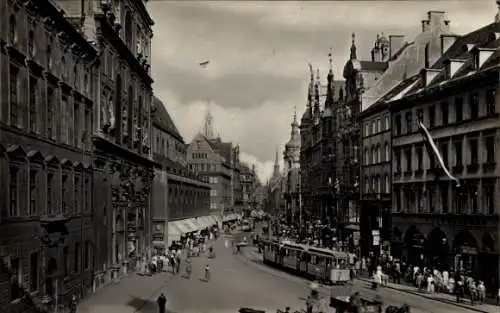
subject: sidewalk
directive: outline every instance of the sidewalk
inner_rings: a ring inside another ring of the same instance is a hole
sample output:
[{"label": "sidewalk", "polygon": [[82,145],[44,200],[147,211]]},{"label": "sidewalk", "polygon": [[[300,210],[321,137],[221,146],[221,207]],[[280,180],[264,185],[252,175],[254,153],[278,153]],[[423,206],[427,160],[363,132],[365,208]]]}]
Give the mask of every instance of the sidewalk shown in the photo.
[{"label": "sidewalk", "polygon": [[150,276],[142,276],[132,273],[128,276],[122,278],[119,282],[111,284],[82,300],[78,305],[77,313],[126,313],[147,312],[157,309],[156,304],[156,299],[159,295],[161,289],[165,288],[172,278],[172,274],[164,272]]},{"label": "sidewalk", "polygon": [[[469,300],[463,300],[459,303],[456,302],[456,299],[454,295],[440,293],[436,294],[430,294],[423,292],[418,291],[416,288],[417,287],[400,284],[388,283],[387,286],[381,288],[387,288],[411,294],[420,296],[424,298],[445,303],[457,306],[462,308],[467,309],[478,312],[487,313],[500,313],[500,307],[495,305],[487,304],[477,304],[473,306],[471,305]],[[372,282],[372,279],[360,277],[358,280],[370,283]]]}]

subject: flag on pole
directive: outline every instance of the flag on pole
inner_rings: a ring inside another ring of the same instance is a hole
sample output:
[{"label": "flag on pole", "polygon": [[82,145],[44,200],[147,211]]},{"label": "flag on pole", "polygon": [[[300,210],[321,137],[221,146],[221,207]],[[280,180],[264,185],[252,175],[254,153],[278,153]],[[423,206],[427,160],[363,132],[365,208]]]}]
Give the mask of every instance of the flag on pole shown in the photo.
[{"label": "flag on pole", "polygon": [[203,68],[206,68],[208,65],[210,61],[209,60],[205,60],[207,61],[204,61],[198,64]]}]

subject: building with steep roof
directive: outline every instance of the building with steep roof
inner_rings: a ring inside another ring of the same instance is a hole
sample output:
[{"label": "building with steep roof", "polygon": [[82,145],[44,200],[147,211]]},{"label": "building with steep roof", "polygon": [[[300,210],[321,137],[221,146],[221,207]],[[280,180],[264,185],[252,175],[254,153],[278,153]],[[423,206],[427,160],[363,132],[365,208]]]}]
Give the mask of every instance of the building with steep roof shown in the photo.
[{"label": "building with steep roof", "polygon": [[240,169],[237,165],[239,164],[239,146],[235,146],[230,142],[223,142],[220,137],[214,138],[206,137],[214,135],[213,126],[213,118],[208,108],[204,123],[203,133],[198,133],[187,147],[187,160],[190,169],[211,186],[210,205],[210,211],[221,218],[230,213],[236,213],[235,200],[235,192],[240,199],[241,197]]},{"label": "building with steep roof", "polygon": [[288,224],[293,224],[299,226],[302,218],[300,210],[300,142],[299,125],[297,119],[296,113],[295,111],[291,125],[291,132],[289,140],[285,145],[285,150],[283,151],[284,171],[284,184],[283,195],[285,203],[285,214]]},{"label": "building with steep roof", "polygon": [[328,72],[326,86],[322,89],[318,70],[315,77],[311,65],[306,109],[301,119],[300,126],[300,145],[299,170],[301,210],[304,226],[306,221],[311,223],[320,219],[324,225],[332,226],[335,222],[335,207],[334,203],[335,161],[337,146],[337,140],[335,134],[337,119],[338,104],[344,100],[344,81],[334,80],[331,57],[330,53],[330,67]]},{"label": "building with steep roof", "polygon": [[415,81],[399,95],[387,101],[392,117],[392,246],[393,254],[402,256],[410,264],[424,263],[428,266],[462,268],[485,282],[488,290],[498,290],[500,240],[498,203],[500,196],[498,185],[500,170],[498,166],[500,159],[498,144],[500,140],[499,98],[500,24],[496,21],[464,36],[441,36],[441,54],[436,62],[426,60],[424,68],[411,79]]},{"label": "building with steep roof", "polygon": [[152,219],[153,229],[152,234],[154,247],[160,251],[165,251],[173,242],[180,241],[183,235],[203,229],[216,223],[216,219],[210,216],[210,185],[197,176],[189,169],[187,161],[187,148],[185,143],[166,107],[158,97],[153,98],[153,114],[152,118],[153,156],[158,165],[155,169],[155,174],[153,186],[153,201]]},{"label": "building with steep roof", "polygon": [[[362,156],[360,165],[361,169],[360,208],[360,235],[362,252],[366,255],[371,250],[376,253],[381,252],[378,248],[373,251],[372,243],[374,242],[373,230],[379,231],[376,237],[382,240],[375,239],[387,248],[391,234],[390,220],[391,210],[391,178],[392,144],[391,135],[392,125],[391,121],[392,117],[389,107],[390,102],[400,98],[417,84],[419,71],[427,65],[427,67],[439,61],[443,49],[449,48],[449,38],[456,38],[450,33],[449,21],[445,20],[445,13],[440,11],[431,11],[427,13],[428,19],[422,22],[422,30],[411,43],[405,43],[402,36],[390,36],[388,40],[382,40],[388,45],[389,57],[388,67],[373,85],[363,93],[361,99],[362,103],[360,117],[362,128],[361,133],[361,148]],[[376,39],[381,41],[383,36]]]}]

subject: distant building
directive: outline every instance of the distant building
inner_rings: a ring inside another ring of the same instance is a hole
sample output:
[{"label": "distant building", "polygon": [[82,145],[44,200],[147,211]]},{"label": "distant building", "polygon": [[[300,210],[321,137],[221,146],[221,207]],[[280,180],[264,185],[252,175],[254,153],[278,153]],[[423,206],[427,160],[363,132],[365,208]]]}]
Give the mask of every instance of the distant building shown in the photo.
[{"label": "distant building", "polygon": [[203,181],[188,168],[187,161],[187,147],[175,124],[161,100],[155,97],[153,101],[153,114],[152,118],[153,126],[152,132],[153,140],[153,156],[159,167],[155,169],[152,221],[153,225],[153,244],[156,249],[161,251],[167,249],[175,241],[179,241],[181,237],[189,233],[194,232],[215,224],[216,220],[210,216],[210,185]]},{"label": "distant building", "polygon": [[293,120],[291,124],[291,132],[289,141],[285,144],[285,151],[283,152],[284,168],[284,179],[285,177],[283,195],[285,202],[285,214],[288,224],[292,224],[298,227],[302,221],[302,214],[300,210],[300,142],[299,125],[297,121],[296,113],[294,113]]}]

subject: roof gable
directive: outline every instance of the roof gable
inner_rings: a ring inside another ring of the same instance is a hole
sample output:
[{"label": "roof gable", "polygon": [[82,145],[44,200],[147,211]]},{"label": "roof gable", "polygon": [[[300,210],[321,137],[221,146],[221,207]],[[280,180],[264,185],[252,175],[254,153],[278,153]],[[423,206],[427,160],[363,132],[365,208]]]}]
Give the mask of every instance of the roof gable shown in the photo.
[{"label": "roof gable", "polygon": [[191,159],[192,157],[191,153],[198,151],[207,151],[216,156],[215,158],[221,162],[225,162],[225,158],[215,149],[213,147],[209,140],[202,134],[201,133],[197,133],[197,134],[193,139],[189,145],[188,148],[189,153],[188,154],[188,159]]},{"label": "roof gable", "polygon": [[153,99],[153,109],[154,111],[152,119],[154,125],[158,127],[162,130],[170,134],[170,135],[184,143],[184,140],[177,128],[173,120],[167,110],[165,106],[161,100],[155,96]]}]

